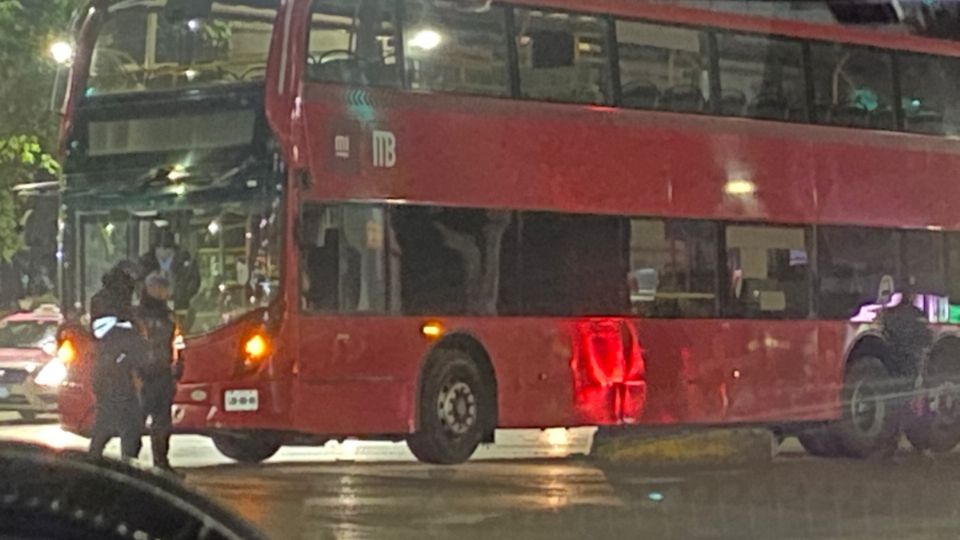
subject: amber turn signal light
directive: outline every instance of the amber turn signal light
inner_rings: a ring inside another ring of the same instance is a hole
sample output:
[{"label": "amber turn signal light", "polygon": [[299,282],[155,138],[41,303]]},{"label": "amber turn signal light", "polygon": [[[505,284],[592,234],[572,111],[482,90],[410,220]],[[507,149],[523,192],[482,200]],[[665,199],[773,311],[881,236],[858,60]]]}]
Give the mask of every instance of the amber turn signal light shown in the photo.
[{"label": "amber turn signal light", "polygon": [[266,358],[270,352],[270,343],[269,338],[259,331],[248,338],[244,345],[243,350],[247,360],[258,362]]},{"label": "amber turn signal light", "polygon": [[425,322],[421,327],[421,332],[423,336],[432,341],[438,339],[443,336],[445,330],[441,322],[435,321]]},{"label": "amber turn signal light", "polygon": [[61,343],[57,351],[57,357],[64,365],[68,365],[74,362],[77,358],[77,351],[75,346],[70,339],[64,339]]}]

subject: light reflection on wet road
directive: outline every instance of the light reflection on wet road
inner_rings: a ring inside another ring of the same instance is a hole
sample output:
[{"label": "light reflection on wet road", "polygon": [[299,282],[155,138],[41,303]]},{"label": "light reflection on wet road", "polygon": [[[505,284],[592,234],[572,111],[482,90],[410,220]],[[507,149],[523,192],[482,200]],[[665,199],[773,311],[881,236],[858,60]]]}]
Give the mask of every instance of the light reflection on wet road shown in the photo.
[{"label": "light reflection on wet road", "polygon": [[413,464],[316,465],[271,465],[264,467],[218,467],[191,472],[188,482],[233,507],[278,539],[480,538],[525,539],[586,538],[806,538],[869,539],[957,538],[960,534],[960,460],[954,457],[932,461],[908,455],[887,463],[864,463],[789,456],[752,470],[648,471],[620,467],[606,468],[586,461],[482,462],[447,469]]},{"label": "light reflection on wet road", "polygon": [[[604,466],[582,458],[560,460],[475,462],[457,467],[433,467],[410,462],[378,463],[336,462],[318,449],[289,449],[270,464],[255,466],[227,465],[206,440],[196,437],[175,438],[173,462],[187,468],[187,483],[239,512],[275,539],[480,539],[638,538],[663,539],[899,539],[960,538],[960,454],[932,459],[903,452],[887,463],[816,459],[804,456],[792,440],[774,463],[743,469],[644,470],[636,467]],[[84,440],[61,432],[55,425],[31,425],[0,420],[0,438],[22,438],[61,447],[82,447]]]},{"label": "light reflection on wet road", "polygon": [[960,460],[953,458],[934,462],[908,455],[890,463],[865,463],[786,457],[771,465],[741,471],[643,471],[626,468],[602,468],[585,461],[474,463],[449,469],[410,464],[318,465],[274,465],[250,468],[232,466],[201,469],[190,473],[189,482],[244,514],[276,539],[333,538],[341,539],[390,538],[717,538],[868,538],[872,539],[953,538],[960,536]]}]

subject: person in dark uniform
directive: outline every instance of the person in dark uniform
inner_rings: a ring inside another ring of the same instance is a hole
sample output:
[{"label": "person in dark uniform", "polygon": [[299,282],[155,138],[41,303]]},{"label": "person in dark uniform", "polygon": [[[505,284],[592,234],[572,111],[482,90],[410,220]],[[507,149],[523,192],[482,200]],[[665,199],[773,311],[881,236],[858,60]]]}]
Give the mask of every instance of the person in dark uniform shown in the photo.
[{"label": "person in dark uniform", "polygon": [[135,377],[149,352],[147,343],[139,333],[133,322],[132,297],[135,287],[135,280],[131,271],[118,264],[102,278],[103,288],[91,300],[91,325],[96,344],[92,375],[93,392],[96,400],[95,417],[89,452],[96,456],[101,456],[108,441],[115,436],[120,436],[122,457],[133,460],[139,455],[143,420]]},{"label": "person in dark uniform", "polygon": [[172,429],[171,409],[176,386],[176,379],[182,368],[177,358],[175,349],[176,327],[174,312],[167,305],[170,294],[170,285],[168,280],[158,273],[152,273],[145,279],[144,292],[138,311],[138,321],[144,330],[150,349],[149,359],[141,369],[142,381],[141,401],[143,409],[144,419],[150,417],[150,436],[154,465],[158,468],[173,472],[168,459],[169,445]]},{"label": "person in dark uniform", "polygon": [[933,334],[926,314],[914,304],[918,297],[913,283],[909,283],[904,289],[901,300],[897,305],[883,310],[880,319],[883,335],[891,347],[897,376],[911,380],[917,376],[921,364],[925,355],[933,343]]},{"label": "person in dark uniform", "polygon": [[174,234],[167,228],[162,228],[159,232],[156,242],[147,253],[140,258],[139,263],[142,269],[142,277],[156,272],[167,279],[170,285],[170,295],[173,301],[173,308],[187,328],[191,327],[193,313],[190,309],[192,300],[197,294],[201,285],[201,278],[198,265],[188,252],[176,244]]}]

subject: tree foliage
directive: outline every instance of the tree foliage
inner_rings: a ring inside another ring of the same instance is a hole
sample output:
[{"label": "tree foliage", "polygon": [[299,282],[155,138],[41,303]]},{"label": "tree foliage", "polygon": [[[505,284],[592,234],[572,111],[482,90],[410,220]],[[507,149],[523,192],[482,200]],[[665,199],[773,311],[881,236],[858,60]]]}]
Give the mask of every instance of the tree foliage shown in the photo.
[{"label": "tree foliage", "polygon": [[0,175],[0,184],[4,184],[4,191],[0,195],[0,258],[9,261],[21,246],[21,239],[18,229],[18,217],[17,201],[10,188],[21,179],[31,178],[38,170],[55,175],[59,170],[59,165],[52,155],[42,148],[37,135],[17,134],[0,138]]},{"label": "tree foliage", "polygon": [[47,55],[50,44],[58,39],[69,38],[67,34],[71,14],[81,4],[81,0],[0,0],[0,258],[8,261],[20,246],[20,238],[17,230],[18,202],[10,189],[16,184],[30,181],[38,171],[57,173],[58,167],[53,157],[57,143],[58,115],[51,107],[51,97],[58,68]]}]

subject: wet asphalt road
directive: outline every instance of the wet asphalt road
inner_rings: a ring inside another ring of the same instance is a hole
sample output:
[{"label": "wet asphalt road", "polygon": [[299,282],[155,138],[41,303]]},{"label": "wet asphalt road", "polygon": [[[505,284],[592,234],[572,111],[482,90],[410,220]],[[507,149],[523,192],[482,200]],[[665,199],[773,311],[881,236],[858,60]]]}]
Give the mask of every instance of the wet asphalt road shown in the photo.
[{"label": "wet asphalt road", "polygon": [[608,468],[581,461],[471,463],[451,469],[409,464],[349,465],[272,465],[254,468],[206,468],[189,473],[188,482],[232,507],[277,539],[335,538],[339,539],[394,538],[491,539],[623,538],[680,539],[700,538],[761,539],[916,539],[960,537],[960,461],[955,459],[931,461],[909,455],[883,464],[819,460],[789,455],[770,465],[745,470],[645,471],[634,468]]},{"label": "wet asphalt road", "polygon": [[[187,483],[240,513],[274,539],[514,539],[699,538],[762,539],[895,539],[960,538],[960,454],[930,459],[905,451],[889,462],[865,462],[815,459],[803,454],[794,441],[789,441],[774,462],[745,468],[676,469],[649,470],[633,466],[606,466],[581,458],[514,461],[479,461],[455,467],[433,467],[406,461],[386,463],[337,462],[345,450],[290,449],[263,466],[228,465],[203,438],[192,437],[175,438],[172,459],[187,472]],[[54,424],[36,425],[0,419],[0,438],[25,439],[60,447],[81,448],[85,441],[59,431]],[[515,446],[513,453],[541,454],[532,441],[525,447]],[[391,455],[382,448],[373,455]],[[353,457],[362,459],[353,447]]]}]

